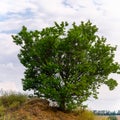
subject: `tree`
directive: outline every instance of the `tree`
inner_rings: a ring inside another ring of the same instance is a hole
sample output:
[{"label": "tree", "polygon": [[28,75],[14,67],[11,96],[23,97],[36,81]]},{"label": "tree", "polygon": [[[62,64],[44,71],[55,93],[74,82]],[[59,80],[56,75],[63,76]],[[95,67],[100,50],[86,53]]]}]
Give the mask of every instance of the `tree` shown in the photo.
[{"label": "tree", "polygon": [[55,22],[54,26],[45,28],[40,31],[37,30],[33,31],[28,31],[24,25],[20,32],[16,35],[12,36],[16,45],[20,46],[20,52],[18,55],[20,61],[26,68],[24,73],[25,75],[24,79],[22,79],[23,85],[23,90],[34,90],[34,94],[38,95],[39,97],[43,97],[52,101],[56,101],[60,108],[60,109],[64,110],[74,106],[75,107],[82,104],[85,101],[91,96],[97,98],[98,90],[102,84],[106,84],[112,91],[117,85],[116,80],[108,77],[112,73],[118,73],[120,67],[118,63],[114,61],[114,52],[116,51],[116,47],[113,47],[106,43],[106,38],[100,37],[96,34],[99,29],[89,21],[85,23],[83,22],[79,25],[77,25],[74,22],[69,30],[67,22],[63,22],[59,24]]}]

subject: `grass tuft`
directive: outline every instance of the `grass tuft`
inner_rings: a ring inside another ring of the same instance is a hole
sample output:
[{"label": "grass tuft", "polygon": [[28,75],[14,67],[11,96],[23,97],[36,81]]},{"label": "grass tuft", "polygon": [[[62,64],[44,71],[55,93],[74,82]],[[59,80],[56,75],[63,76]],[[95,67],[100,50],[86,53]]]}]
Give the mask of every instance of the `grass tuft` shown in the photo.
[{"label": "grass tuft", "polygon": [[2,116],[3,118],[3,115],[7,113],[9,111],[14,110],[18,108],[20,106],[25,102],[26,102],[28,98],[27,95],[20,93],[10,91],[10,92],[3,91],[1,92],[0,101],[0,118]]},{"label": "grass tuft", "polygon": [[93,112],[89,110],[85,109],[77,108],[79,109],[75,109],[74,112],[75,113],[78,115],[79,115],[79,119],[77,120],[95,120],[95,116]]}]

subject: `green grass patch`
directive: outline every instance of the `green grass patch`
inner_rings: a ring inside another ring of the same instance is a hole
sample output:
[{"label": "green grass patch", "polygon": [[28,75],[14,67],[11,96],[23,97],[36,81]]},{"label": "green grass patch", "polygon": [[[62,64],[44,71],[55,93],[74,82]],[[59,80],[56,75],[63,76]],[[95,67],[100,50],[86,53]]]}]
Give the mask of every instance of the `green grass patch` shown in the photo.
[{"label": "green grass patch", "polygon": [[3,92],[1,92],[0,101],[0,116],[3,116],[6,112],[17,109],[17,108],[23,104],[23,103],[27,101],[28,98],[27,95],[20,93],[10,91],[12,92],[1,91]]}]

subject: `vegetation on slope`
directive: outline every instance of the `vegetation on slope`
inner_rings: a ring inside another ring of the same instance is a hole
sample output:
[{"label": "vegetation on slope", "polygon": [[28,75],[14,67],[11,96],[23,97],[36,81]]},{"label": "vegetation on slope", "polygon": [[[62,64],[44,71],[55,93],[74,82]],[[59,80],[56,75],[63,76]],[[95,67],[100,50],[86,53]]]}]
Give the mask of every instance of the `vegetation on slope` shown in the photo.
[{"label": "vegetation on slope", "polygon": [[59,110],[57,107],[50,107],[49,105],[49,101],[48,101],[44,99],[36,98],[29,98],[27,95],[19,93],[11,92],[3,92],[2,96],[0,98],[0,120],[106,120],[106,118],[101,117],[97,118],[92,112],[87,110],[77,109],[71,112],[65,111],[64,112]]},{"label": "vegetation on slope", "polygon": [[22,104],[26,102],[28,97],[27,96],[27,95],[21,93],[11,92],[13,91],[9,92],[1,91],[0,102],[0,116],[3,116],[7,113],[14,110],[18,109]]}]

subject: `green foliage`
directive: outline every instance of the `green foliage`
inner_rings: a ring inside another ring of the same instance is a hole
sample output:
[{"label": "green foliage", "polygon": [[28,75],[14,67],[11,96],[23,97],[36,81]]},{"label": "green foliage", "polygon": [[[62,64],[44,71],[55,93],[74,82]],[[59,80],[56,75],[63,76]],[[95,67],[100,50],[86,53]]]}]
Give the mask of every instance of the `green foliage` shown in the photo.
[{"label": "green foliage", "polygon": [[72,108],[71,105],[76,106],[81,105],[85,101],[92,95],[96,99],[98,94],[97,90],[102,84],[106,84],[112,91],[118,83],[113,79],[108,77],[112,73],[118,73],[120,67],[118,63],[114,61],[114,52],[116,51],[116,47],[113,47],[106,43],[106,39],[104,37],[100,37],[96,34],[99,29],[89,21],[85,23],[83,21],[79,26],[73,23],[72,28],[68,29],[67,30],[68,22],[63,22],[59,24],[55,22],[55,25],[52,27],[45,28],[40,31],[37,30],[33,31],[27,31],[27,29],[24,25],[22,29],[16,36],[12,36],[16,45],[20,46],[20,52],[18,55],[20,61],[26,68],[24,73],[25,75],[24,79],[22,79],[23,85],[24,90],[34,90],[34,94],[38,95],[39,97],[43,97],[57,102],[61,109],[65,109],[68,107]]},{"label": "green foliage", "polygon": [[2,105],[0,105],[0,116],[3,116],[5,114],[6,108]]},{"label": "green foliage", "polygon": [[108,120],[117,120],[117,117],[115,116],[110,116],[109,115]]}]

